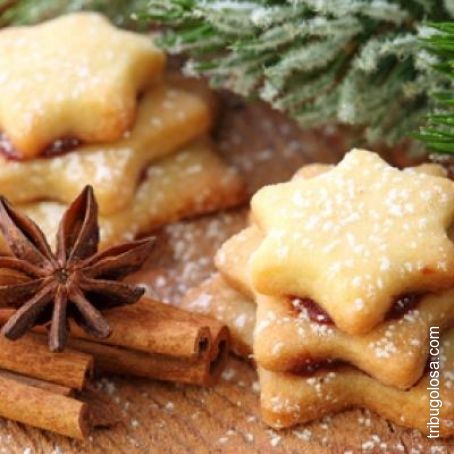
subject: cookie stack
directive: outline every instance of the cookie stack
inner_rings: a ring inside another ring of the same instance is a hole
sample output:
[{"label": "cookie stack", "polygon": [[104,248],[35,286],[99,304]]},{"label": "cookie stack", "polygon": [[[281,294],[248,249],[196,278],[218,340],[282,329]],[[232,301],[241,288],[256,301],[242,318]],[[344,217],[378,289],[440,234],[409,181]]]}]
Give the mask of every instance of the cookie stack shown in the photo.
[{"label": "cookie stack", "polygon": [[206,135],[213,122],[215,108],[213,96],[202,83],[164,74],[165,56],[153,44],[149,37],[116,29],[103,17],[94,13],[75,13],[36,26],[11,28],[0,30],[0,193],[19,206],[39,224],[50,238],[54,237],[57,222],[69,202],[89,183],[94,187],[99,205],[102,245],[106,246],[146,232],[155,227],[177,219],[233,205],[244,198],[244,185],[238,175],[220,160]]},{"label": "cookie stack", "polygon": [[[216,263],[220,273],[187,295],[184,305],[189,308],[210,313],[223,319],[230,325],[238,354],[252,353],[258,370],[261,387],[261,408],[264,421],[275,429],[309,421],[352,406],[367,407],[398,424],[418,429],[430,435],[437,430],[440,436],[454,435],[454,328],[454,284],[454,244],[449,232],[454,222],[454,185],[437,166],[422,166],[416,169],[400,171],[389,166],[375,154],[362,150],[352,150],[336,168],[316,165],[301,169],[290,182],[262,188],[253,198],[251,204],[251,225],[225,243],[217,254]],[[255,307],[255,322],[251,314]]]}]

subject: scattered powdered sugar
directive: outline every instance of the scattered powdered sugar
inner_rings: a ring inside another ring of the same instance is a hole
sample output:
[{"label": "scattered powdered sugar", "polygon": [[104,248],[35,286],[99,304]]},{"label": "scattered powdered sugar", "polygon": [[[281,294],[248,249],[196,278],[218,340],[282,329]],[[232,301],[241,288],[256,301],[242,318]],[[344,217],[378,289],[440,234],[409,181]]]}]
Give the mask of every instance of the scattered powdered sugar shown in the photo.
[{"label": "scattered powdered sugar", "polygon": [[[146,275],[148,289],[147,294],[163,301],[178,305],[182,297],[190,289],[199,284],[214,272],[213,257],[224,241],[244,226],[244,215],[240,213],[230,213],[226,212],[189,222],[185,221],[170,224],[165,227],[160,235],[159,242],[168,248],[163,255],[162,265],[158,256],[155,262],[155,270],[153,276]],[[211,304],[212,298],[210,294],[200,296],[193,304],[201,309]],[[239,328],[245,321],[240,317],[237,321]],[[204,243],[204,249],[200,248],[200,243]]]},{"label": "scattered powdered sugar", "polygon": [[133,418],[130,423],[132,428],[138,428],[140,426],[140,422],[137,419]]},{"label": "scattered powdered sugar", "polygon": [[382,452],[388,452],[388,446],[386,442],[382,441],[380,437],[376,434],[372,434],[367,440],[362,443],[361,448],[365,451],[377,450],[377,449]]},{"label": "scattered powdered sugar", "polygon": [[244,436],[247,442],[252,443],[254,440],[254,435],[251,433],[245,433]]},{"label": "scattered powdered sugar", "polygon": [[306,428],[301,430],[295,429],[291,432],[298,438],[305,441],[309,441],[311,439],[312,435],[312,431]]},{"label": "scattered powdered sugar", "polygon": [[270,438],[270,443],[272,447],[274,447],[278,446],[281,441],[282,437],[278,433],[273,430],[268,430],[265,432],[267,432]]},{"label": "scattered powdered sugar", "polygon": [[231,381],[235,376],[236,375],[236,371],[234,368],[228,367],[222,372],[221,378],[227,381]]},{"label": "scattered powdered sugar", "polygon": [[168,412],[173,412],[173,411],[175,407],[174,403],[170,401],[169,401],[165,404],[164,409]]}]

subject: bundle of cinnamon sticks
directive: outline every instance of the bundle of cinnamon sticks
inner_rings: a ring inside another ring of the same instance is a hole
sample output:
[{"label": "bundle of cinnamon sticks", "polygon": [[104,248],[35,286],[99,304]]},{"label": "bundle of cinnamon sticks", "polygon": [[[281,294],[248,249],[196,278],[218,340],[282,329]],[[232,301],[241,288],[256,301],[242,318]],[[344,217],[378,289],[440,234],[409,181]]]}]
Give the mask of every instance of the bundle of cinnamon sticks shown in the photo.
[{"label": "bundle of cinnamon sticks", "polygon": [[[84,438],[95,422],[89,405],[75,397],[85,388],[94,368],[112,373],[207,386],[214,383],[224,368],[229,348],[229,334],[227,328],[215,320],[201,315],[190,313],[144,297],[135,305],[116,308],[104,313],[113,331],[112,337],[101,340],[91,338],[75,325],[71,325],[71,337],[68,344],[69,348],[62,353],[56,354],[48,351],[44,327],[35,328],[34,332],[15,342],[0,338],[0,416],[78,439]],[[0,324],[4,324],[11,314],[10,310],[3,308],[0,312]]]}]

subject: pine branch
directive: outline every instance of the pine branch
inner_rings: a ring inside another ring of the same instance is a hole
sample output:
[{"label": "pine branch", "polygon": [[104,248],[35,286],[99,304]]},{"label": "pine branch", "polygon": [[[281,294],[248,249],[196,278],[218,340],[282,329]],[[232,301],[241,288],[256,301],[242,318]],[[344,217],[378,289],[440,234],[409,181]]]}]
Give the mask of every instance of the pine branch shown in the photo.
[{"label": "pine branch", "polygon": [[[384,0],[324,0],[219,0],[210,2],[202,0],[150,0],[146,9],[138,17],[144,21],[156,21],[170,27],[161,39],[161,43],[168,51],[176,53],[185,52],[190,56],[185,69],[188,74],[208,75],[213,86],[227,88],[248,97],[262,99],[292,116],[304,127],[331,122],[339,122],[363,127],[365,136],[370,143],[380,140],[391,144],[401,139],[419,127],[429,113],[433,103],[432,94],[452,89],[448,75],[433,68],[433,55],[428,53],[420,39],[427,31],[424,22],[428,19],[435,21],[449,19],[449,14],[437,0],[410,1]],[[440,117],[432,117],[431,121],[447,121]]]},{"label": "pine branch", "polygon": [[25,25],[37,23],[55,17],[59,15],[76,11],[85,10],[99,11],[105,14],[115,23],[120,26],[129,27],[138,25],[131,18],[132,13],[145,8],[147,4],[147,0],[4,0],[0,0],[0,26],[12,25]]},{"label": "pine branch", "polygon": [[435,35],[426,22],[450,21],[452,13],[439,0],[136,0],[17,0],[2,12],[0,0],[0,24],[34,23],[62,13],[82,9],[101,10],[119,25],[130,27],[136,19],[135,26],[147,27],[151,23],[158,23],[168,27],[159,43],[171,53],[185,53],[189,56],[184,70],[190,75],[206,75],[214,87],[226,88],[252,99],[262,99],[293,117],[305,128],[334,121],[363,127],[365,136],[370,142],[381,141],[394,143],[418,129],[428,116],[428,123],[418,134],[436,151],[451,152],[453,148],[452,117],[453,98],[452,79],[452,25]]},{"label": "pine branch", "polygon": [[428,50],[434,55],[438,57],[434,64],[435,69],[446,75],[451,81],[450,90],[443,91],[434,93],[432,97],[435,106],[431,113],[427,118],[426,124],[420,128],[420,133],[414,136],[426,142],[429,148],[436,152],[454,154],[454,49],[454,23],[444,23],[442,24],[432,24],[434,29],[439,32],[432,35],[425,40]]}]

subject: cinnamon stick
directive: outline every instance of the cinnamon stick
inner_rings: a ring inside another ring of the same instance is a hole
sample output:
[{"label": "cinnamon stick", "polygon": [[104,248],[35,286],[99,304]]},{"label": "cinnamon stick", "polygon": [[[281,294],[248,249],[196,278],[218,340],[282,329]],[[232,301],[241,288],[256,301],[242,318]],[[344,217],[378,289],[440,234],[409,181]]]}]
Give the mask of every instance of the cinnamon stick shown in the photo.
[{"label": "cinnamon stick", "polygon": [[227,359],[229,347],[229,337],[228,330],[220,324],[215,328],[213,323],[211,348],[207,355],[202,356],[196,360],[177,358],[173,356],[150,353],[105,344],[86,340],[73,338],[68,341],[71,348],[85,352],[91,355],[95,358],[96,367],[104,371],[122,375],[130,375],[147,378],[206,386],[211,386],[216,382],[224,368]]},{"label": "cinnamon stick", "polygon": [[9,419],[77,439],[83,439],[89,432],[88,412],[86,404],[72,398],[20,382],[16,380],[0,376],[0,416]]},{"label": "cinnamon stick", "polygon": [[12,372],[60,385],[69,388],[80,390],[84,387],[85,383],[93,368],[93,359],[89,356],[83,353],[69,350],[59,354],[49,352],[47,345],[46,340],[36,334],[28,334],[19,341],[10,341],[0,336],[0,368]]},{"label": "cinnamon stick", "polygon": [[[227,328],[216,320],[206,316],[189,312],[148,298],[144,298],[133,306],[121,307],[103,312],[114,333],[107,339],[93,339],[75,324],[71,324],[71,335],[68,345],[75,350],[94,356],[98,368],[114,373],[203,385],[211,385],[216,381],[225,364],[230,339]],[[0,309],[0,323],[5,322],[12,312]],[[36,327],[35,331],[43,333],[43,327]],[[0,354],[0,368],[2,363]],[[23,342],[18,341],[17,346]]]},{"label": "cinnamon stick", "polygon": [[[202,356],[207,356],[211,348],[211,338],[209,326],[212,322],[211,318],[180,309],[176,307],[148,298],[142,298],[139,302],[133,305],[120,307],[106,311],[103,314],[108,321],[112,331],[112,335],[105,339],[97,339],[97,342],[123,347],[148,353],[160,354],[180,358],[195,360]],[[74,322],[70,322],[70,336],[88,340],[93,339]],[[4,324],[14,312],[12,309],[0,309],[0,324]],[[42,327],[35,327],[34,332],[43,332]]]},{"label": "cinnamon stick", "polygon": [[[211,322],[210,318],[197,315],[157,301],[149,298],[143,298],[134,305],[115,308],[104,312],[104,316],[108,321],[113,333],[109,338],[96,340],[98,342],[154,354],[160,354],[181,359],[196,360],[210,353],[212,340],[209,327]],[[71,323],[71,336],[89,340],[92,338],[74,323]]]},{"label": "cinnamon stick", "polygon": [[64,386],[58,385],[34,378],[21,375],[8,371],[4,370],[0,370],[0,377],[6,378],[17,381],[24,384],[32,386],[51,392],[55,394],[59,394],[65,396],[72,396],[74,393],[74,389],[70,388]]}]

